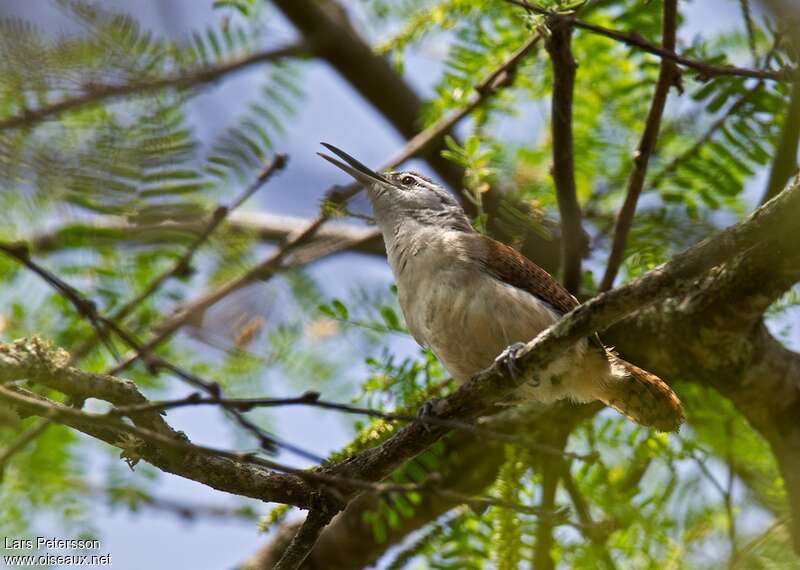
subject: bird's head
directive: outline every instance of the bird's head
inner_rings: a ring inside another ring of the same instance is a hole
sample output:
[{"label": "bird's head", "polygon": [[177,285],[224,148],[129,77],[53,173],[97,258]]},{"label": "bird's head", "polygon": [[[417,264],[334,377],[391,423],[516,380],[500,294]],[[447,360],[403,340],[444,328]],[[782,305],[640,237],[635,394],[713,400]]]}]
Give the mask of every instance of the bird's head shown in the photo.
[{"label": "bird's head", "polygon": [[425,225],[436,225],[440,227],[467,230],[472,229],[461,206],[452,194],[426,177],[417,173],[405,171],[397,172],[387,171],[380,173],[374,171],[343,151],[327,143],[321,144],[342,160],[320,153],[322,157],[349,174],[359,183],[363,185],[373,206],[376,221],[385,230],[408,221],[413,221]]}]

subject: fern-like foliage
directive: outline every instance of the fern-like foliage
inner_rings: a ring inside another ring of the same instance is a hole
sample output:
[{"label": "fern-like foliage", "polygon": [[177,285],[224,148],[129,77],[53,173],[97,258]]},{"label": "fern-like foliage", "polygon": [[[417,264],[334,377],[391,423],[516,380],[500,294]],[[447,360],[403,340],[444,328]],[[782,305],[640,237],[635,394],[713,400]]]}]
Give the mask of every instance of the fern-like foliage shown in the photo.
[{"label": "fern-like foliage", "polygon": [[[521,522],[519,514],[512,509],[499,507],[495,509],[493,518],[495,531],[492,542],[493,546],[494,557],[498,570],[514,570],[519,567],[523,553],[523,544],[521,534]],[[505,453],[506,457],[505,464],[501,467],[496,485],[499,497],[507,503],[519,503],[520,482],[523,478],[526,468],[522,460],[524,452],[507,445]]]}]

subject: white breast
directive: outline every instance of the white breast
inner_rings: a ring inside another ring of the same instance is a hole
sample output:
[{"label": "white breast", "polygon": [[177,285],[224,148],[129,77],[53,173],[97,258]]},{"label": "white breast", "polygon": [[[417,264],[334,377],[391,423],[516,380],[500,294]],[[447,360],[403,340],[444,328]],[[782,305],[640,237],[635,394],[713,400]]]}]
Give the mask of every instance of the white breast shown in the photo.
[{"label": "white breast", "polygon": [[511,343],[528,341],[557,320],[557,316],[548,306],[529,293],[499,281],[484,271],[474,259],[484,253],[465,251],[457,232],[431,232],[426,235],[414,236],[413,240],[398,240],[407,245],[405,251],[389,247],[391,263],[396,275],[400,304],[410,331],[418,342],[431,348],[456,380],[464,382],[477,372],[489,366],[500,352]]},{"label": "white breast", "polygon": [[[500,281],[485,271],[479,260],[485,259],[486,251],[469,251],[468,247],[481,247],[481,241],[459,239],[459,233],[415,226],[405,235],[401,232],[384,233],[389,260],[396,278],[400,303],[408,328],[416,340],[433,351],[451,375],[460,383],[466,382],[475,374],[490,366],[501,352],[512,343],[529,341],[560,318],[551,306],[525,291]],[[597,351],[587,351],[587,342],[583,339],[544,370],[535,372],[515,393],[515,397],[550,402],[567,397],[580,402],[595,399],[598,383],[610,376],[608,360]]]}]

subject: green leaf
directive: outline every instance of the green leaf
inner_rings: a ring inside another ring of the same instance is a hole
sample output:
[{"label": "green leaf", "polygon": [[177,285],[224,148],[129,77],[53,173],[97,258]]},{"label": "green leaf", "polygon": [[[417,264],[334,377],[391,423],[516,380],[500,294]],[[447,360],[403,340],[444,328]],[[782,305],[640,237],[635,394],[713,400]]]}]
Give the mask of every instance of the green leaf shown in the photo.
[{"label": "green leaf", "polygon": [[334,299],[331,303],[331,305],[337,317],[347,321],[349,317],[349,312],[345,305],[338,299]]}]

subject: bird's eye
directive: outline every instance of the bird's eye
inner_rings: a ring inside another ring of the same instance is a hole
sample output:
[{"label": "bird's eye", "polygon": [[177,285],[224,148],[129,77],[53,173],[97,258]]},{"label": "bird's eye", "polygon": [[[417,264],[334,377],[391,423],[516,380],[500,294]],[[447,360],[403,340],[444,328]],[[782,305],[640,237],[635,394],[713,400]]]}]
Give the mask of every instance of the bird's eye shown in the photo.
[{"label": "bird's eye", "polygon": [[402,185],[410,186],[414,185],[416,181],[415,178],[409,175],[405,175],[401,180]]}]

